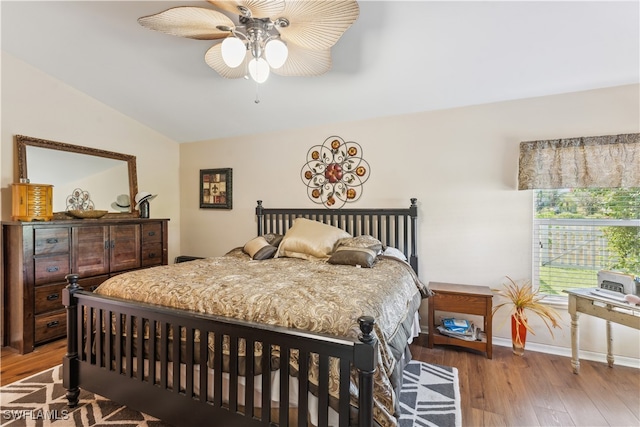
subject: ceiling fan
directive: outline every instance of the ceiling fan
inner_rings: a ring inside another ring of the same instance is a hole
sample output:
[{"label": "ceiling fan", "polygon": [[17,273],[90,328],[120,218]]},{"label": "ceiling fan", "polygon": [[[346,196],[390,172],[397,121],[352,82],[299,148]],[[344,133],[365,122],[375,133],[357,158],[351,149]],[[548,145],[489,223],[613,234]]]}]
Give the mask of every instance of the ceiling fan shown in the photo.
[{"label": "ceiling fan", "polygon": [[270,70],[281,76],[314,76],[323,74],[331,68],[331,48],[359,16],[359,4],[354,0],[207,0],[215,7],[232,15],[238,13],[238,24],[222,12],[201,7],[187,6],[174,7],[156,14],[139,18],[138,22],[144,27],[172,35],[202,40],[223,40],[210,48],[205,55],[205,62],[223,77],[230,78],[252,77],[259,84],[267,80]]}]

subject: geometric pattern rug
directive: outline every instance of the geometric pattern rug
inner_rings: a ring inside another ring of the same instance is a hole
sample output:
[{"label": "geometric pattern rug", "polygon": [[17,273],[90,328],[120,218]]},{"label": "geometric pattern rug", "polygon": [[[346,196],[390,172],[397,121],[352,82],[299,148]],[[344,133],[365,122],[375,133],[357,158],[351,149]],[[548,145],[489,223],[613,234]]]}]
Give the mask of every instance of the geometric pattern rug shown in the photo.
[{"label": "geometric pattern rug", "polygon": [[[170,427],[169,425],[151,416],[128,408],[96,394],[81,389],[78,407],[70,411],[67,406],[66,391],[62,385],[62,365],[52,368],[0,388],[0,426],[5,427],[104,427],[108,426],[131,427]],[[413,361],[406,368],[404,374],[404,383],[400,397],[402,412],[399,427],[459,427],[461,423],[459,390],[457,369]]]},{"label": "geometric pattern rug", "polygon": [[412,361],[404,368],[403,385],[400,395],[401,413],[399,427],[460,427],[462,423],[461,416],[458,372],[456,368],[425,363],[417,361]]}]

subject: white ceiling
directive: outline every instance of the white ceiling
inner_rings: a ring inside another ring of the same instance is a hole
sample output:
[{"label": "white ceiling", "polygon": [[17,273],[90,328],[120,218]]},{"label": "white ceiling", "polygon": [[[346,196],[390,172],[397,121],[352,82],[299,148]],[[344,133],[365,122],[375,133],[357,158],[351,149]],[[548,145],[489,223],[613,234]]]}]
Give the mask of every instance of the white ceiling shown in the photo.
[{"label": "white ceiling", "polygon": [[640,82],[640,1],[452,1],[360,1],[360,16],[333,49],[333,68],[328,74],[312,78],[271,76],[259,89],[260,104],[255,104],[256,84],[243,79],[225,80],[204,63],[204,53],[214,42],[179,38],[142,28],[136,19],[177,5],[212,6],[204,1],[1,1],[1,49],[180,143],[394,115],[629,84]]}]

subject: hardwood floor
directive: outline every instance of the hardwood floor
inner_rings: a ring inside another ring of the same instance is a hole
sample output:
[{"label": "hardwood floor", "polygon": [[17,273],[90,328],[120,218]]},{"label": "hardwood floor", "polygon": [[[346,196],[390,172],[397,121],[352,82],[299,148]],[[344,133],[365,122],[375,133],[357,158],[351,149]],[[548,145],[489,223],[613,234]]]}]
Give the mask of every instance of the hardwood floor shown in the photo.
[{"label": "hardwood floor", "polygon": [[569,358],[525,350],[523,357],[513,355],[511,349],[493,345],[493,359],[489,360],[483,354],[447,346],[436,346],[432,349],[426,348],[427,336],[423,335],[411,347],[414,359],[458,368],[462,406],[463,426],[640,426],[640,370],[622,366],[609,367],[604,363],[581,360],[580,375],[573,374]]},{"label": "hardwood floor", "polygon": [[[414,359],[426,362],[456,367],[459,371],[463,426],[640,426],[640,369],[620,366],[610,368],[604,363],[581,360],[580,375],[573,374],[569,358],[530,351],[526,351],[523,357],[514,356],[510,348],[494,346],[492,360],[487,359],[483,354],[447,346],[437,346],[431,350],[426,347],[427,338],[424,334],[412,344],[411,348]],[[66,353],[66,340],[61,340],[38,347],[33,353],[22,355],[7,347],[2,348],[0,363],[0,384],[5,385],[61,363],[62,356]]]},{"label": "hardwood floor", "polygon": [[66,339],[62,339],[38,347],[32,352],[21,356],[17,351],[9,347],[2,347],[0,358],[0,387],[27,377],[41,371],[62,363],[62,358],[66,352]]}]

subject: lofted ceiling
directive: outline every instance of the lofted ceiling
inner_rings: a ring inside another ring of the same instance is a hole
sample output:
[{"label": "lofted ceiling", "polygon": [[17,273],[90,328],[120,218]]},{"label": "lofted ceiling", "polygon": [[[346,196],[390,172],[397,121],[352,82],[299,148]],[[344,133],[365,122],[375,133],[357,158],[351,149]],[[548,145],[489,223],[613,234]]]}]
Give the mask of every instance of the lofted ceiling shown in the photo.
[{"label": "lofted ceiling", "polygon": [[640,83],[640,1],[360,1],[360,17],[332,49],[333,68],[320,77],[283,77],[272,74],[267,82],[258,87],[251,80],[222,78],[204,62],[204,54],[216,42],[180,38],[144,29],[136,19],[179,5],[214,7],[205,1],[5,1],[0,2],[2,50],[178,142],[189,142],[319,125],[630,84]]}]

